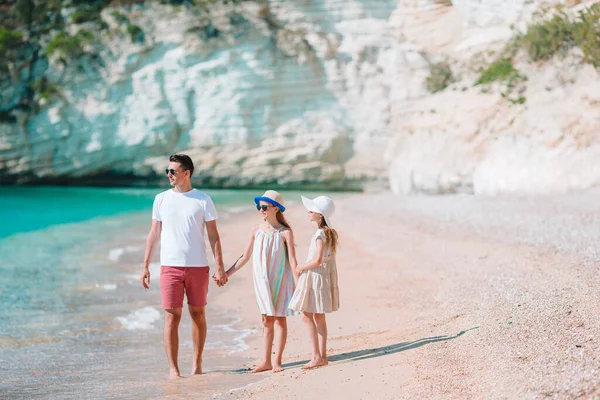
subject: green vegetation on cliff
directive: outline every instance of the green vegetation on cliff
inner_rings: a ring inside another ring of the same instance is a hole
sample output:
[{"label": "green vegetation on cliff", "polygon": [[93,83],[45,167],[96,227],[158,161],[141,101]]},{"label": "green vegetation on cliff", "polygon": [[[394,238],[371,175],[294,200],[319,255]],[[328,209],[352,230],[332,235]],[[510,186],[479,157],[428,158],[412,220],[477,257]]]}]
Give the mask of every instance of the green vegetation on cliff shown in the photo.
[{"label": "green vegetation on cliff", "polygon": [[45,55],[50,56],[57,53],[64,62],[82,57],[85,53],[84,48],[85,44],[90,42],[94,37],[91,32],[80,29],[74,36],[65,31],[60,32],[50,40],[45,50]]},{"label": "green vegetation on cliff", "polygon": [[479,79],[475,83],[475,85],[479,85],[489,83],[496,81],[502,81],[508,79],[518,73],[518,72],[514,67],[511,59],[507,58],[502,58],[495,61],[486,68],[482,73]]},{"label": "green vegetation on cliff", "polygon": [[[110,34],[117,34],[135,43],[144,43],[146,39],[144,30],[131,19],[129,11],[136,7],[143,7],[145,3],[158,3],[204,10],[218,3],[239,3],[247,0],[3,0],[0,5],[0,123],[17,123],[19,113],[32,113],[39,109],[37,102],[42,99],[50,103],[60,92],[61,76],[65,76],[65,69],[89,64],[99,69],[103,65],[100,56],[102,39],[108,37],[107,31],[111,18],[120,26],[110,30]],[[44,73],[50,64],[58,61],[64,71],[58,78],[55,73],[52,82]],[[112,12],[102,12],[108,8],[114,8]]]},{"label": "green vegetation on cliff", "polygon": [[128,24],[126,28],[131,41],[132,42],[143,42],[144,40],[144,33],[142,29],[138,26],[133,24]]},{"label": "green vegetation on cliff", "polygon": [[565,55],[576,46],[583,52],[583,61],[591,64],[595,67],[600,67],[600,4],[595,4],[589,8],[579,11],[577,15],[573,17],[562,11],[558,11],[552,18],[542,20],[529,26],[525,34],[519,38],[518,43],[527,53],[532,61],[543,61],[548,60],[556,55]]},{"label": "green vegetation on cliff", "polygon": [[427,90],[431,93],[435,93],[443,90],[456,80],[455,79],[453,74],[449,63],[445,61],[436,63],[430,64],[430,72],[425,81]]},{"label": "green vegetation on cliff", "polygon": [[18,31],[13,31],[8,29],[4,27],[0,27],[0,56],[5,57],[7,53],[16,49],[22,43],[23,39],[23,34]]},{"label": "green vegetation on cliff", "polygon": [[[489,64],[479,68],[479,77],[473,85],[477,86],[482,85],[484,93],[490,90],[487,86],[493,83],[500,83],[500,94],[513,104],[523,104],[526,100],[524,96],[526,77],[515,68],[515,59],[519,53],[526,55],[531,62],[545,62],[555,57],[563,57],[571,53],[576,48],[580,49],[581,62],[591,64],[596,68],[600,68],[600,2],[573,14],[569,14],[561,8],[556,8],[548,10],[531,23],[523,33],[518,34],[493,58]],[[430,73],[425,82],[427,90],[432,93],[443,90],[454,80],[450,63],[445,62],[430,65]]]}]

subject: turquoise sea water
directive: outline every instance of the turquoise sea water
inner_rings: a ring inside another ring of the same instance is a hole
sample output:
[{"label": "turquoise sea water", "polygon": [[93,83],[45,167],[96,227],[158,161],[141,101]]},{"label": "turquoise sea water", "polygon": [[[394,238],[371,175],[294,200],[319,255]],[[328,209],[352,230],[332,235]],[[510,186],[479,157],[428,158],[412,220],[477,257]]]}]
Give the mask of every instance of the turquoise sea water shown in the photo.
[{"label": "turquoise sea water", "polygon": [[[110,285],[108,266],[122,249],[119,240],[144,245],[143,233],[150,223],[150,212],[154,196],[164,189],[126,189],[47,187],[0,187],[0,218],[2,222],[0,230],[0,305],[0,336],[16,337],[33,322],[36,333],[54,333],[53,329],[61,330],[64,321],[46,321],[40,324],[37,318],[46,318],[51,312],[63,312],[71,307],[81,307],[86,299],[79,299],[80,293],[71,288],[88,285]],[[231,191],[209,192],[221,210],[248,202],[251,193]]]},{"label": "turquoise sea water", "polygon": [[[154,195],[167,188],[143,189],[124,188],[12,187],[0,186],[0,322],[0,398],[146,398],[160,395],[166,364],[162,348],[162,315],[160,308],[157,263],[151,266],[155,283],[148,292],[140,288],[139,274]],[[220,322],[210,325],[206,351],[231,352],[242,343],[238,338],[246,334],[231,328],[236,316],[218,315],[217,310],[207,309],[207,318]],[[252,197],[260,194],[253,191],[208,190],[222,216],[235,209],[253,207]],[[106,390],[120,385],[124,386],[115,396],[107,395]],[[138,377],[130,381],[120,368],[126,368]],[[192,344],[182,337],[182,349]],[[189,329],[182,325],[181,333]]]},{"label": "turquoise sea water", "polygon": [[[3,222],[0,226],[0,239],[18,233],[38,230],[59,224],[71,223],[112,216],[151,210],[153,197],[165,188],[146,189],[130,188],[97,188],[75,187],[14,187],[0,186],[0,218]],[[257,193],[249,191],[217,190],[208,192],[216,203],[224,207],[235,204],[251,203],[253,197]]]}]

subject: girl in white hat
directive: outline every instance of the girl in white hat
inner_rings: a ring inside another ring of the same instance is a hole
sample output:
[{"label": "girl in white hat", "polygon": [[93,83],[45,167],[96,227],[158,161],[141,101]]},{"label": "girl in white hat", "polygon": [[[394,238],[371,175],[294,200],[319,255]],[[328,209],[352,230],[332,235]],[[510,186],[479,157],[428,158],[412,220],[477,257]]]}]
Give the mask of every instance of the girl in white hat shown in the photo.
[{"label": "girl in white hat", "polygon": [[[257,303],[262,316],[264,349],[262,362],[250,372],[254,373],[269,370],[276,372],[282,371],[282,356],[287,337],[287,321],[285,317],[298,314],[288,307],[295,288],[294,270],[297,266],[293,233],[283,214],[285,210],[284,199],[277,191],[267,190],[264,194],[254,199],[257,208],[264,222],[253,229],[249,243],[244,253],[240,258],[227,272],[228,277],[247,263],[252,256],[254,286]],[[275,341],[275,357],[272,361],[272,350]]]},{"label": "girl in white hat", "polygon": [[289,305],[290,309],[303,313],[303,319],[308,328],[312,347],[312,360],[302,368],[307,369],[328,365],[326,350],[327,346],[327,327],[325,314],[338,310],[339,306],[339,292],[335,254],[338,241],[338,233],[332,228],[331,217],[335,209],[332,199],[326,196],[320,196],[311,200],[302,196],[303,203],[308,212],[309,220],[316,223],[318,228],[312,238],[306,263],[297,267],[295,274],[299,275],[298,284]]}]

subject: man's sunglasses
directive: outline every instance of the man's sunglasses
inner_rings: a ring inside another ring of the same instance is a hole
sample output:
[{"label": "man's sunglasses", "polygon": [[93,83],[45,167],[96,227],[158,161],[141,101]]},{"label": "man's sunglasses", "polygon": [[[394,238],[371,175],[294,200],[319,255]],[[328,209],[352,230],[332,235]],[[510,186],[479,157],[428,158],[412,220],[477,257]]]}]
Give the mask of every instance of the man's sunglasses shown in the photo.
[{"label": "man's sunglasses", "polygon": [[268,205],[256,205],[257,210],[259,211],[261,210],[266,212],[269,207]]},{"label": "man's sunglasses", "polygon": [[179,172],[173,169],[167,169],[169,168],[165,169],[165,172],[168,176],[170,172],[171,175],[176,175],[176,173]]}]

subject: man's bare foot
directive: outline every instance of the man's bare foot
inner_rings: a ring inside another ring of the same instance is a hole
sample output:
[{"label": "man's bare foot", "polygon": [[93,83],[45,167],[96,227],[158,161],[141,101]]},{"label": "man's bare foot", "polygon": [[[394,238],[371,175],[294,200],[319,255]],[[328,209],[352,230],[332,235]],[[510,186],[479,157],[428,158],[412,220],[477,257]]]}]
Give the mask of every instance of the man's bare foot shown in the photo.
[{"label": "man's bare foot", "polygon": [[328,363],[328,361],[324,359],[320,358],[316,359],[314,359],[309,362],[302,367],[302,369],[312,369],[327,365]]},{"label": "man's bare foot", "polygon": [[284,370],[281,365],[277,364],[275,364],[272,369],[272,372],[275,373],[282,372]]},{"label": "man's bare foot", "polygon": [[177,379],[181,378],[180,372],[179,371],[175,369],[172,369],[170,370],[169,379]]},{"label": "man's bare foot", "polygon": [[250,373],[256,373],[265,371],[273,369],[271,363],[264,362],[264,363],[259,364],[259,365],[250,371]]}]

